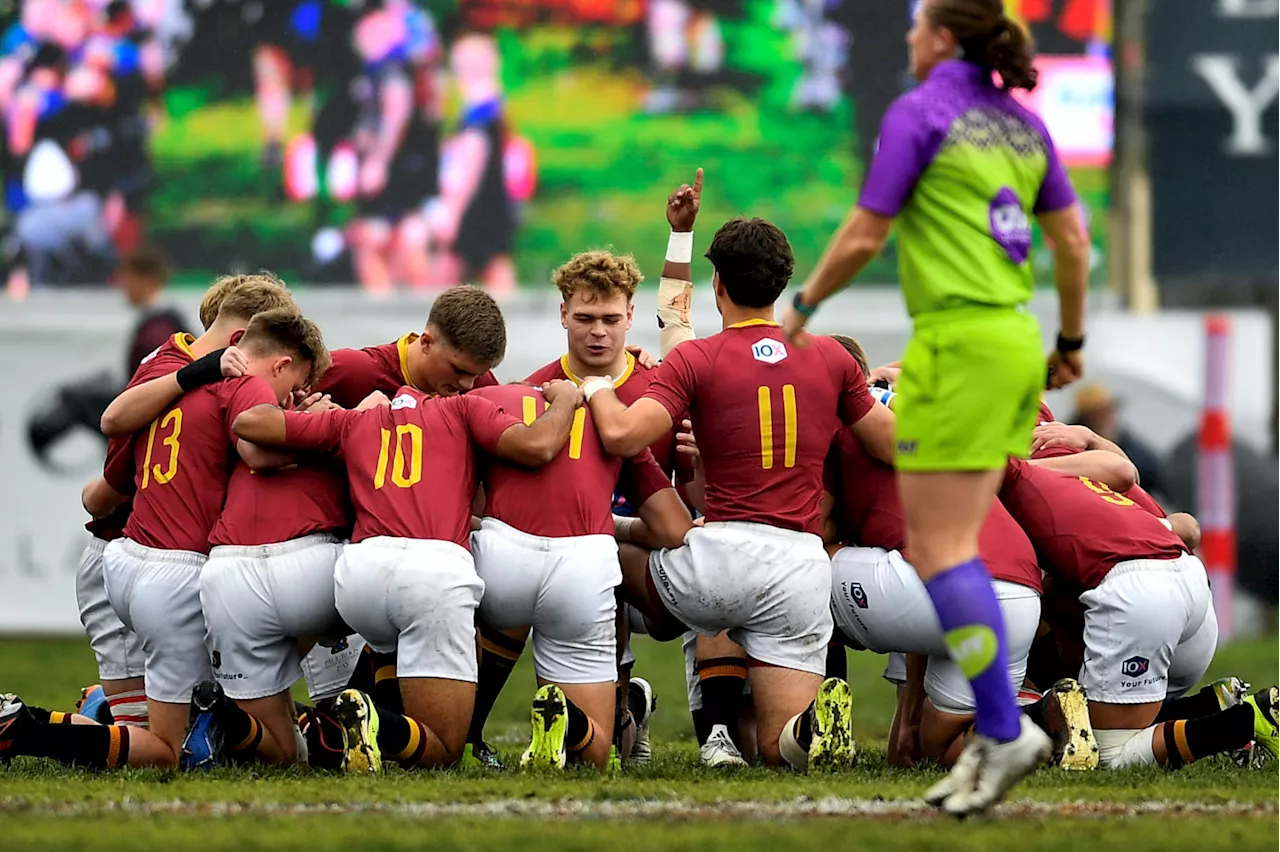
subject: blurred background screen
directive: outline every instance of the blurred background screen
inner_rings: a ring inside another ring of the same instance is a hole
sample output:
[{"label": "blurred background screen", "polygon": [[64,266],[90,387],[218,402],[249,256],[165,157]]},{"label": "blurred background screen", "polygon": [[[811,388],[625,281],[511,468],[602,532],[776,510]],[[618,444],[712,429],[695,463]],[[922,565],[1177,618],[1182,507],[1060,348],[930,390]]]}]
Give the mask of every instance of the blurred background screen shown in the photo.
[{"label": "blurred background screen", "polygon": [[[667,228],[659,209],[663,192],[703,167],[716,190],[707,193],[707,223],[743,212],[776,220],[793,241],[800,270],[810,266],[853,202],[883,109],[909,85],[904,38],[913,4],[907,0],[301,0],[134,0],[29,0],[0,4],[0,98],[5,120],[3,162],[10,254],[18,252],[37,287],[104,282],[118,257],[144,242],[159,246],[172,259],[178,283],[204,283],[227,269],[272,268],[290,281],[435,288],[471,279],[500,290],[545,281],[550,270],[584,246],[661,246]],[[1103,268],[1113,124],[1109,4],[1104,0],[1019,0],[1011,3],[1041,44],[1042,84],[1027,100],[1047,121],[1082,193],[1095,242],[1095,271]],[[863,280],[894,281],[895,255],[889,250]],[[1049,284],[1048,254],[1037,276]]]}]

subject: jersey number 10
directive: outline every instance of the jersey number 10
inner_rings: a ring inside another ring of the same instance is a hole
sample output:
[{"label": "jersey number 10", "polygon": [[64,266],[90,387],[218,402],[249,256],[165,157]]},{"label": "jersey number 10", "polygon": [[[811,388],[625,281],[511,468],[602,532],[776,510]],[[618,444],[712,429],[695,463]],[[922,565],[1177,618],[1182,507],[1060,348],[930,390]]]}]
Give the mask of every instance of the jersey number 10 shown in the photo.
[{"label": "jersey number 10", "polygon": [[[772,388],[761,385],[758,389],[758,407],[761,447],[762,469],[771,470],[775,465],[774,437],[773,399]],[[783,412],[783,454],[782,463],[784,468],[794,468],[796,460],[797,430],[797,418],[795,392],[793,384],[784,384],[781,389]]]},{"label": "jersey number 10", "polygon": [[[398,487],[407,489],[418,483],[422,479],[423,434],[419,424],[397,424],[395,431],[395,445],[394,460],[391,465],[391,483]],[[382,489],[386,483],[388,464],[390,460],[390,447],[392,432],[384,427],[381,431],[381,441],[379,457],[374,477],[374,489]],[[406,457],[404,436],[409,437],[409,451]]]}]

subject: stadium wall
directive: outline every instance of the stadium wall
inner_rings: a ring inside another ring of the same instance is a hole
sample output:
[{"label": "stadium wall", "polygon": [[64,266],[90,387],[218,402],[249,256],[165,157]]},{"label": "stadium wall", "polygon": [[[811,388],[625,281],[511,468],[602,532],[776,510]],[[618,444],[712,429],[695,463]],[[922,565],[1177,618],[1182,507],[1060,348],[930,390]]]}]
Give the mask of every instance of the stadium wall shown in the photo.
[{"label": "stadium wall", "polygon": [[[78,492],[100,470],[104,442],[86,427],[72,428],[41,455],[32,450],[29,425],[39,414],[72,414],[73,404],[62,391],[70,385],[110,391],[123,382],[124,347],[133,317],[116,294],[95,291],[83,293],[38,293],[24,303],[6,305],[0,318],[0,467],[5,475],[0,501],[0,633],[72,633],[80,630],[74,592],[74,577],[80,553],[87,540]],[[1089,318],[1089,375],[1109,386],[1128,403],[1123,418],[1162,453],[1196,428],[1203,394],[1204,348],[1203,313],[1171,310],[1140,318],[1099,305]],[[1268,425],[1276,385],[1267,316],[1260,310],[1233,312],[1228,407],[1236,437],[1263,453],[1270,447]],[[305,311],[321,324],[331,347],[373,345],[422,327],[430,304],[427,298],[374,302],[357,292],[306,291],[298,298]],[[883,363],[899,357],[910,329],[896,289],[844,293],[824,307],[813,323],[814,331],[853,333],[863,341],[873,362]],[[497,372],[502,379],[518,379],[563,353],[564,337],[556,321],[558,298],[554,292],[524,292],[505,304],[509,327],[508,355]],[[653,290],[639,292],[631,340],[657,352]],[[704,335],[719,329],[719,318],[705,289],[694,301],[696,330]],[[1052,294],[1040,294],[1032,305],[1042,322],[1047,346],[1056,327],[1057,306]],[[1049,404],[1061,418],[1069,416],[1073,408],[1070,391],[1051,394]],[[194,323],[198,295],[180,294],[176,301]]]}]

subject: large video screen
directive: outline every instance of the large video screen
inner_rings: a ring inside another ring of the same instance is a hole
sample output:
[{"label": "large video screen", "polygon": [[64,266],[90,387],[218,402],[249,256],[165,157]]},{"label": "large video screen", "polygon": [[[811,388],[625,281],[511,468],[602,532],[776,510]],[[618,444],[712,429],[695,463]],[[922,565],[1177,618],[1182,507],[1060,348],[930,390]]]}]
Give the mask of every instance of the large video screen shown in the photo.
[{"label": "large video screen", "polygon": [[[502,291],[518,284],[544,287],[550,271],[576,250],[607,245],[636,253],[646,269],[658,264],[665,242],[664,197],[701,166],[706,174],[701,233],[740,213],[772,218],[788,232],[803,276],[853,203],[883,109],[909,85],[905,45],[912,0],[44,0],[0,1],[6,275],[26,275],[35,287],[106,281],[119,255],[145,243],[162,248],[182,282],[203,283],[222,271],[272,268],[291,282],[425,290],[472,280]],[[1042,59],[1044,85],[1028,98],[1059,138],[1090,216],[1098,261],[1103,257],[1112,107],[1105,0],[1010,0],[1052,54]],[[862,277],[867,283],[897,280],[892,249]]]}]

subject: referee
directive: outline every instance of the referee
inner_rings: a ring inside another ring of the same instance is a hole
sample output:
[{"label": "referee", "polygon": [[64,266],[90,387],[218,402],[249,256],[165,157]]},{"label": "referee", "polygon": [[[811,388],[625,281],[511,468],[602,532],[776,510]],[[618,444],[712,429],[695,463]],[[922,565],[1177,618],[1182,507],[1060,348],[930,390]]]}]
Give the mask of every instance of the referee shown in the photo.
[{"label": "referee", "polygon": [[904,356],[894,407],[897,415],[897,468],[912,560],[932,599],[951,654],[970,680],[976,703],[975,735],[948,777],[926,793],[926,799],[959,816],[987,808],[1050,754],[1049,738],[1020,714],[1008,678],[1004,624],[985,565],[978,555],[978,535],[1010,456],[1027,457],[1047,369],[1038,322],[1024,307],[1033,293],[1030,215],[1034,215],[1054,246],[1061,329],[1047,366],[1048,386],[1061,387],[1082,375],[1083,319],[1090,245],[1076,196],[1042,121],[1012,100],[1010,88],[1034,89],[1033,44],[1023,28],[1004,13],[1001,0],[923,0],[908,36],[912,73],[922,84],[893,103],[882,121],[879,145],[856,206],[783,319],[786,332],[795,337],[821,302],[844,285],[879,253],[896,218],[899,226],[900,279],[914,331]]}]

